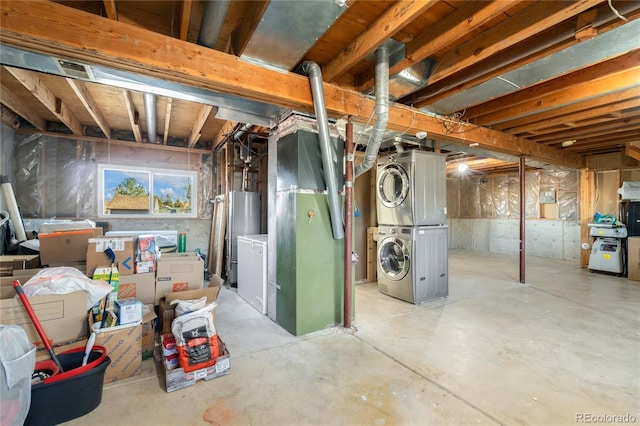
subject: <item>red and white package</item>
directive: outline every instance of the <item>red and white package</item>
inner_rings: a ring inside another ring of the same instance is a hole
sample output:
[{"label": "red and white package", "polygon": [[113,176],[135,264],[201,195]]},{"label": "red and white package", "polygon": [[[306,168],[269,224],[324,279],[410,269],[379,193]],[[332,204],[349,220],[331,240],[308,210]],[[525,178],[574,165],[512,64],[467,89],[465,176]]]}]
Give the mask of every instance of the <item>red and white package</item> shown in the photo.
[{"label": "red and white package", "polygon": [[211,366],[215,364],[219,355],[219,349],[218,340],[212,316],[212,312],[215,307],[215,303],[212,303],[199,310],[183,315],[175,319],[172,323],[172,333],[176,341],[176,347],[178,351],[179,366],[188,372]]}]

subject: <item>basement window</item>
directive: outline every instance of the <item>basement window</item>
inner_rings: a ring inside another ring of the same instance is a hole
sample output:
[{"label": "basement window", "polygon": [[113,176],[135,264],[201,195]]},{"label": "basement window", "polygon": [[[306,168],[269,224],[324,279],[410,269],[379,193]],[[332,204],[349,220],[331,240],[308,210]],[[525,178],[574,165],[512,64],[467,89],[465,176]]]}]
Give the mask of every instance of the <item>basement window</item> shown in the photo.
[{"label": "basement window", "polygon": [[168,217],[174,218],[181,217],[197,217],[197,186],[196,172],[180,171],[181,170],[140,168],[125,166],[121,167],[110,165],[99,165],[98,182],[98,217],[153,217],[157,218]]}]

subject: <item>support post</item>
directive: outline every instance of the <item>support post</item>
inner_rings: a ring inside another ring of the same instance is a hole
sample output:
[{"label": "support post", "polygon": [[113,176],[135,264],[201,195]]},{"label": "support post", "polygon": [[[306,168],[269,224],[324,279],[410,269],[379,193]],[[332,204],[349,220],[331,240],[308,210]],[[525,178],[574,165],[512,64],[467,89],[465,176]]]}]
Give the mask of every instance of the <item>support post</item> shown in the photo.
[{"label": "support post", "polygon": [[353,215],[352,210],[353,184],[353,125],[350,118],[346,126],[346,135],[345,148],[346,154],[345,177],[345,207],[344,211],[345,217],[344,259],[344,317],[343,324],[345,329],[351,329],[352,303],[352,219]]},{"label": "support post", "polygon": [[520,275],[519,282],[523,284],[525,283],[525,265],[526,261],[525,242],[526,195],[525,174],[526,160],[524,156],[521,155],[519,165],[519,180],[520,186],[519,203],[520,235],[519,258],[519,265]]}]

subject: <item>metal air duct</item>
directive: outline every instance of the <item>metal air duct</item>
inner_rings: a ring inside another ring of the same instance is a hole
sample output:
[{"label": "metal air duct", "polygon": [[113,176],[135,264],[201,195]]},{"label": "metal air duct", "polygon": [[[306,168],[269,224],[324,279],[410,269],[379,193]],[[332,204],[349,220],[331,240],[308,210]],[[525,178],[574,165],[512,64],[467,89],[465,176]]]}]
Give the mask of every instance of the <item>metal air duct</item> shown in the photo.
[{"label": "metal air duct", "polygon": [[148,93],[144,93],[144,105],[147,127],[147,137],[149,143],[156,143],[157,137],[156,109],[156,98],[154,94]]},{"label": "metal air duct", "polygon": [[387,46],[381,46],[376,51],[375,85],[376,111],[376,119],[371,138],[367,146],[364,159],[355,169],[355,178],[369,170],[373,165],[376,159],[387,126],[389,114],[389,55]]},{"label": "metal air duct", "polygon": [[198,36],[197,44],[211,48],[215,48],[217,42],[229,7],[230,1],[228,0],[210,0],[205,2],[206,4]]},{"label": "metal air duct", "polygon": [[313,99],[319,135],[324,176],[328,192],[327,196],[334,239],[338,240],[344,238],[344,232],[341,214],[341,207],[338,199],[338,195],[336,171],[332,159],[336,154],[331,144],[324,94],[321,70],[319,65],[311,61],[303,62],[302,71],[309,76]]}]

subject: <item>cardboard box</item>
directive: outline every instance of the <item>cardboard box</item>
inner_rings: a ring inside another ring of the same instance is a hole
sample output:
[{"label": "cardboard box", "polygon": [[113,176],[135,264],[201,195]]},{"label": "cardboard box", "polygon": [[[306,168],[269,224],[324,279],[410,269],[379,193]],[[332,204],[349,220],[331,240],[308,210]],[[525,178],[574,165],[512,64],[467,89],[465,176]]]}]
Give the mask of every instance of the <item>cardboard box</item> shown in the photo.
[{"label": "cardboard box", "polygon": [[40,261],[42,265],[64,265],[73,262],[86,262],[87,251],[88,247],[88,240],[102,235],[103,231],[101,227],[83,230],[63,231],[45,234],[39,234],[38,238],[40,245]]},{"label": "cardboard box", "polygon": [[39,268],[40,266],[40,260],[39,255],[0,255],[0,276],[9,276],[16,275],[16,271],[28,269]]},{"label": "cardboard box", "polygon": [[[161,299],[159,307],[160,327],[160,332],[163,334],[171,333],[171,324],[175,316],[175,312],[174,305],[171,305],[170,301],[177,299],[187,300],[188,299],[198,299],[204,296],[207,296],[207,304],[209,304],[216,301],[217,299],[220,288],[216,286],[200,289],[168,293],[165,297]],[[215,308],[212,312],[213,320],[215,324]]]},{"label": "cardboard box", "polygon": [[115,301],[114,312],[118,319],[118,324],[121,325],[140,322],[142,321],[142,303],[138,300],[134,298],[129,298],[125,299],[119,299]]},{"label": "cardboard box", "polygon": [[134,246],[135,242],[133,237],[102,237],[98,238],[92,238],[88,240],[88,245],[86,257],[86,274],[91,277],[96,267],[106,267],[110,266],[110,259],[104,252],[108,247],[113,251],[120,275],[130,275],[134,273],[135,258],[134,257]]},{"label": "cardboard box", "polygon": [[[49,340],[54,344],[70,341],[78,338],[87,336],[87,310],[86,306],[87,302],[86,291],[77,291],[63,295],[44,295],[29,297],[28,299]],[[42,345],[41,340],[20,299],[13,297],[17,294],[11,284],[5,286],[8,277],[3,277],[0,289],[0,324],[7,325],[20,325],[26,332],[30,342],[36,345]]]},{"label": "cardboard box", "polygon": [[[139,375],[142,373],[141,343],[142,327],[141,322],[128,325],[118,326],[101,329],[96,330],[96,339],[94,344],[105,347],[111,362],[105,373],[104,383],[111,383],[115,382]],[[93,320],[91,315],[89,315],[89,325],[91,330],[93,325]]]},{"label": "cardboard box", "polygon": [[118,298],[128,298],[132,297],[138,299],[144,304],[154,304],[155,300],[155,273],[153,272],[120,276],[119,279]]},{"label": "cardboard box", "polygon": [[153,357],[156,339],[156,331],[157,317],[154,311],[154,304],[146,305],[148,314],[145,314],[142,325],[142,339],[141,343],[142,347],[142,361]]},{"label": "cardboard box", "polygon": [[168,293],[203,288],[204,284],[204,263],[201,257],[195,252],[187,253],[164,253],[157,262],[155,304],[159,304],[160,299]]},{"label": "cardboard box", "polygon": [[640,237],[629,237],[627,240],[628,254],[628,258],[627,262],[628,266],[628,280],[640,281]]},{"label": "cardboard box", "polygon": [[165,371],[166,391],[170,392],[188,387],[193,385],[200,380],[210,380],[230,373],[230,354],[224,342],[218,337],[218,341],[220,350],[220,354],[215,365],[201,369],[186,373],[182,368],[167,369],[163,359],[163,367]]}]

